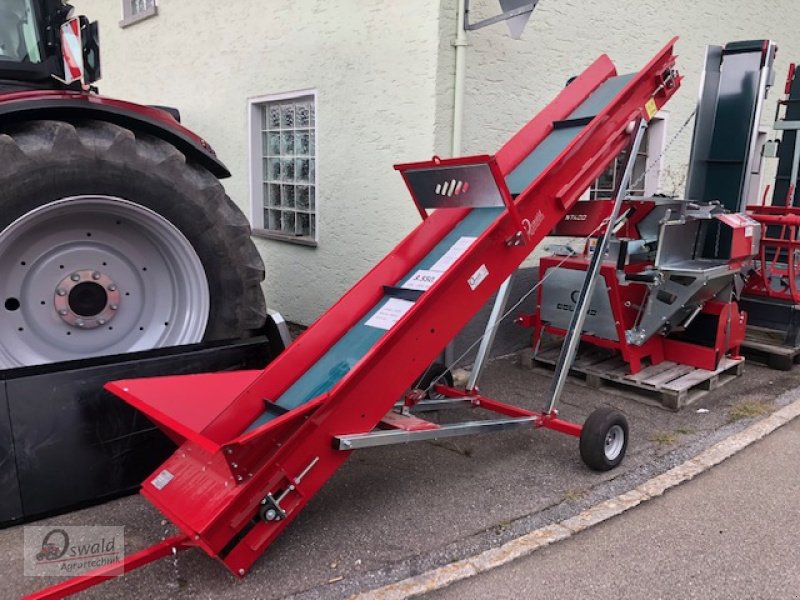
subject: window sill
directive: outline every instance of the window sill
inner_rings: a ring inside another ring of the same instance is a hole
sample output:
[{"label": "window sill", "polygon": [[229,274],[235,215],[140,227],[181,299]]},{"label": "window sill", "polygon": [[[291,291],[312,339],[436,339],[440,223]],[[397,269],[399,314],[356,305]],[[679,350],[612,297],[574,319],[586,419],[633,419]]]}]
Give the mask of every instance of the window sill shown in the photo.
[{"label": "window sill", "polygon": [[309,237],[293,236],[269,230],[261,229],[252,229],[252,235],[258,238],[276,240],[298,245],[317,248],[318,244],[315,240]]},{"label": "window sill", "polygon": [[157,6],[153,6],[141,12],[134,15],[125,16],[119,23],[119,25],[122,29],[128,27],[134,24],[152,17],[157,16],[158,12]]}]

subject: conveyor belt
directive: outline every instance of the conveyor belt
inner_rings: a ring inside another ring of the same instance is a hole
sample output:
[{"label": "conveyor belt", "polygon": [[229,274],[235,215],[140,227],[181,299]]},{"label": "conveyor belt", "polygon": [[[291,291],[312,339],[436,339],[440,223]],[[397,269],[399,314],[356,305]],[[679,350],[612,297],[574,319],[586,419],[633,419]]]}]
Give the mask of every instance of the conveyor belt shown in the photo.
[{"label": "conveyor belt", "polygon": [[[366,323],[392,298],[386,294],[370,311],[273,403],[279,410],[269,407],[245,430],[250,431],[272,420],[284,412],[295,408],[328,391],[345,376],[376,342],[386,334],[387,330],[371,326]],[[584,128],[584,124],[576,126],[556,129],[515,169],[507,177],[506,182],[512,194],[520,193],[564,150]],[[504,210],[499,208],[475,208],[418,264],[396,285],[402,286],[419,270],[428,270],[448,252],[453,245],[463,238],[477,238]],[[634,73],[611,78],[605,82],[569,116],[569,120],[593,117],[607,105],[632,78]]]}]

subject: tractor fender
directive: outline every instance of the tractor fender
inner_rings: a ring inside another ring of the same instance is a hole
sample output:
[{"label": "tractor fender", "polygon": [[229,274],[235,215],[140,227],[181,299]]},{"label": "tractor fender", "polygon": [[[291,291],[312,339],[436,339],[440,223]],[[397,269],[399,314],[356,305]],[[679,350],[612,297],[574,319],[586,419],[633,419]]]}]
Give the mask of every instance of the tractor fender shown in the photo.
[{"label": "tractor fender", "polygon": [[206,141],[181,124],[167,111],[161,108],[141,105],[86,92],[59,90],[29,90],[0,95],[0,123],[11,121],[15,122],[46,119],[70,122],[79,119],[91,119],[112,123],[131,130],[149,134],[168,142],[182,152],[188,159],[201,165],[218,178],[230,177],[230,171],[217,157],[214,151]]}]

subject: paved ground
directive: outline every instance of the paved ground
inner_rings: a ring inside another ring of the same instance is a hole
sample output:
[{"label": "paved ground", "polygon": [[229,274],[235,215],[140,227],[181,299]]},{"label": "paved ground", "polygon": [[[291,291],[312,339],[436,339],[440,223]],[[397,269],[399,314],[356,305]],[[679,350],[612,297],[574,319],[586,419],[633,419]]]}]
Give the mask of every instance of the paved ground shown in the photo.
[{"label": "paved ground", "polygon": [[[337,598],[379,586],[479,552],[545,524],[569,517],[590,505],[628,490],[747,425],[748,419],[735,419],[742,414],[776,408],[775,400],[782,392],[800,386],[800,372],[777,372],[750,364],[742,378],[713,392],[692,407],[677,414],[625,398],[572,385],[567,386],[561,415],[581,422],[596,405],[611,404],[626,413],[632,425],[632,441],[626,461],[616,471],[601,475],[586,470],[578,456],[576,440],[548,431],[520,431],[454,441],[367,450],[355,454],[244,579],[239,581],[199,551],[190,551],[139,570],[93,590],[86,597],[211,598],[278,598],[293,595],[302,598]],[[142,498],[134,496],[46,521],[52,524],[126,525],[126,544],[129,550],[141,548],[171,533],[170,527]],[[501,399],[531,407],[541,407],[550,377],[519,367],[513,358],[494,362],[486,374],[482,390]],[[23,577],[21,561],[22,526],[0,531],[0,571],[3,575],[4,595],[11,597],[43,587],[47,580]],[[709,413],[696,413],[698,407],[707,408]]]},{"label": "paved ground", "polygon": [[793,599],[800,597],[800,505],[800,479],[796,474],[800,458],[800,420],[796,420],[701,476],[607,522],[508,565],[424,596],[430,600],[460,600],[464,598],[612,598]]}]

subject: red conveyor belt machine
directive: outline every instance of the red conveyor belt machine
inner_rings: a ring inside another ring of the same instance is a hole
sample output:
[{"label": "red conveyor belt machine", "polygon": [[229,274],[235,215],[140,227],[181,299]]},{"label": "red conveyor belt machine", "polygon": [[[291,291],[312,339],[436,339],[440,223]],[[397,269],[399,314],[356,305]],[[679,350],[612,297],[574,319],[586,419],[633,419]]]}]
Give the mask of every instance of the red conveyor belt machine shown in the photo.
[{"label": "red conveyor belt machine", "polygon": [[395,407],[425,369],[574,205],[580,195],[630,142],[637,123],[649,120],[675,92],[682,80],[674,69],[673,38],[638,74],[618,76],[610,59],[603,54],[495,154],[398,165],[424,220],[265,370],[117,381],[105,387],[146,414],[180,445],[176,452],[142,484],[142,494],[180,529],[181,534],[127,557],[124,562],[65,581],[31,597],[59,598],[183,548],[196,547],[222,562],[235,575],[242,576],[356,448],[517,427],[544,427],[579,437],[582,457],[594,469],[612,468],[622,459],[628,431],[623,416],[602,409],[582,426],[560,419],[552,405],[541,412],[528,411],[470,392],[438,384],[435,390],[452,401],[495,413],[498,418],[477,420],[460,425],[437,425]]}]

